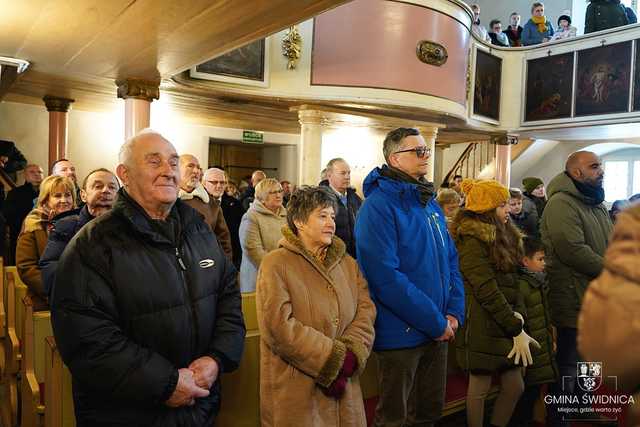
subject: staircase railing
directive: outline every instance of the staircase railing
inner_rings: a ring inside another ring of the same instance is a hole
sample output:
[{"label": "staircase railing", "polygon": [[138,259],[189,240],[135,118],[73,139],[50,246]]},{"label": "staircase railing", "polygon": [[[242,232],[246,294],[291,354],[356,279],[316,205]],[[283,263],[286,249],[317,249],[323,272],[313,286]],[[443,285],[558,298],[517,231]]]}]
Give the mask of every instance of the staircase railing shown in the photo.
[{"label": "staircase railing", "polygon": [[470,178],[474,179],[478,177],[482,171],[494,161],[496,153],[495,144],[490,141],[476,141],[470,143],[460,156],[449,172],[445,176],[443,182],[449,182],[456,175],[460,175],[466,178]]}]

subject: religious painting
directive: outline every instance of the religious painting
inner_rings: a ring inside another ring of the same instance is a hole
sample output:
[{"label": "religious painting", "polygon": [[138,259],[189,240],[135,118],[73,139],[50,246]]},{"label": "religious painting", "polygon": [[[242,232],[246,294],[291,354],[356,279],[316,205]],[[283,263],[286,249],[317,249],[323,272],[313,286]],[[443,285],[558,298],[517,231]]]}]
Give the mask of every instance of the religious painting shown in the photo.
[{"label": "religious painting", "polygon": [[632,42],[628,41],[601,47],[578,51],[577,78],[577,90],[575,110],[575,115],[580,116],[598,114],[620,113],[628,111],[630,91],[630,83]]},{"label": "religious painting", "polygon": [[266,39],[262,39],[251,43],[205,62],[191,69],[190,77],[233,83],[263,86],[268,86],[268,44]]},{"label": "religious painting", "polygon": [[574,56],[573,52],[559,55],[548,56],[527,61],[527,74],[525,104],[525,121],[535,121],[557,119],[570,117],[573,93],[573,78]]},{"label": "religious painting", "polygon": [[640,40],[636,40],[635,64],[634,83],[634,87],[633,98],[634,96],[633,105],[633,111],[640,111],[640,50]]},{"label": "religious painting", "polygon": [[502,59],[494,56],[477,49],[476,58],[474,96],[473,110],[474,114],[489,118],[498,121],[499,119],[501,83],[501,71]]}]

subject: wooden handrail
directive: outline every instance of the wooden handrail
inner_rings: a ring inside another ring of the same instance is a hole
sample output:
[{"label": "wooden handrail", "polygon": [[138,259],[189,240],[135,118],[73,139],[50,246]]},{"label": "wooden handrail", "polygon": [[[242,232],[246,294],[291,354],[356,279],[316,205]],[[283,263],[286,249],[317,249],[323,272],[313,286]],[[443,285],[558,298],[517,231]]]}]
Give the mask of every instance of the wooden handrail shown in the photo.
[{"label": "wooden handrail", "polygon": [[459,168],[461,168],[464,162],[469,156],[474,146],[478,144],[478,142],[470,142],[469,144],[460,156],[454,165],[444,178],[443,181],[448,183],[451,178]]},{"label": "wooden handrail", "polygon": [[9,190],[13,189],[17,187],[17,185],[9,175],[3,170],[5,169],[0,168],[0,184],[4,186],[5,186],[5,188]]}]

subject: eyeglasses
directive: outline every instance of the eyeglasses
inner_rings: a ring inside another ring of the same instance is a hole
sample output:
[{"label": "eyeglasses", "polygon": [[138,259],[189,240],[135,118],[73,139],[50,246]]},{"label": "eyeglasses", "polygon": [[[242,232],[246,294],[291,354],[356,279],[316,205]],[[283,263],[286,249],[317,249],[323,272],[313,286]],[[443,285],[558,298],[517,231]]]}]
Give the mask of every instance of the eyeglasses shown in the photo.
[{"label": "eyeglasses", "polygon": [[278,189],[280,190],[269,191],[268,194],[273,195],[280,194],[284,193],[284,190],[282,189]]},{"label": "eyeglasses", "polygon": [[208,183],[212,185],[212,186],[221,185],[226,185],[227,183],[227,181],[205,181]]},{"label": "eyeglasses", "polygon": [[417,158],[431,157],[431,149],[424,146],[419,146],[411,149],[402,150],[394,152],[393,154],[396,154],[408,152],[415,152]]}]

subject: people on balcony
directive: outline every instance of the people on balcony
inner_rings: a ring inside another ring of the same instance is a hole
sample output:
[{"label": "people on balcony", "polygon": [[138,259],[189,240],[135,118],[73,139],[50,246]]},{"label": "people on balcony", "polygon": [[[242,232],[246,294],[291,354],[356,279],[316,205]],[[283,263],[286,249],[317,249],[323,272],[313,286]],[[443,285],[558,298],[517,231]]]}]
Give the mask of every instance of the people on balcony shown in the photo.
[{"label": "people on balcony", "polygon": [[261,264],[258,278],[256,300],[260,335],[260,414],[262,427],[306,426],[327,427],[339,426],[366,427],[366,419],[359,377],[366,365],[374,340],[374,324],[376,309],[370,297],[366,282],[355,260],[347,254],[344,242],[335,236],[336,225],[334,220],[338,202],[330,189],[325,187],[305,187],[293,193],[288,206],[287,218],[279,248],[266,255]]},{"label": "people on balcony", "polygon": [[518,12],[513,12],[510,17],[510,24],[504,32],[507,36],[511,47],[518,47],[522,46],[521,35],[522,37],[523,28],[520,24],[521,20],[521,16]]},{"label": "people on balcony", "polygon": [[480,18],[480,6],[477,4],[472,4],[471,7],[473,14],[472,32],[480,39],[489,43],[492,42],[488,34],[486,29],[481,25]]},{"label": "people on balcony", "polygon": [[522,34],[522,43],[526,46],[544,43],[549,41],[554,34],[554,28],[550,21],[549,22],[544,14],[544,4],[540,2],[534,2],[531,9],[532,16],[525,25]]},{"label": "people on balcony", "polygon": [[501,46],[506,47],[510,47],[509,39],[508,39],[507,35],[502,32],[502,24],[500,20],[495,19],[490,22],[490,29],[489,36],[493,45]]},{"label": "people on balcony", "polygon": [[551,39],[553,41],[558,40],[562,40],[573,37],[576,37],[577,33],[577,28],[571,25],[571,16],[564,14],[566,15],[562,15],[558,18],[556,31]]},{"label": "people on balcony", "polygon": [[585,19],[585,34],[609,29],[622,26],[629,24],[629,20],[625,6],[618,0],[591,0],[587,8]]}]

